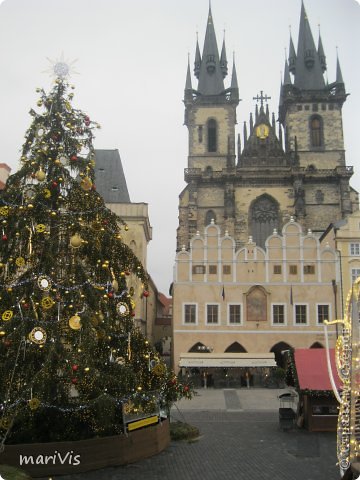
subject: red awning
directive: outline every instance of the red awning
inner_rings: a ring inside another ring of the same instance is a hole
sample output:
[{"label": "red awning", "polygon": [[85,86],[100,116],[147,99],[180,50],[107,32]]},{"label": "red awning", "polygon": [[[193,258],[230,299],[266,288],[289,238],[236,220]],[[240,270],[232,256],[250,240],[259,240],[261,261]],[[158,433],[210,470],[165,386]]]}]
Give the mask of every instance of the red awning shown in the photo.
[{"label": "red awning", "polygon": [[[298,377],[300,390],[332,390],[328,370],[326,356],[326,350],[323,348],[314,348],[312,349],[295,349],[294,356],[296,369]],[[338,376],[335,364],[335,354],[334,349],[330,349],[330,357],[333,374],[336,386],[339,390],[342,386],[342,383]]]}]

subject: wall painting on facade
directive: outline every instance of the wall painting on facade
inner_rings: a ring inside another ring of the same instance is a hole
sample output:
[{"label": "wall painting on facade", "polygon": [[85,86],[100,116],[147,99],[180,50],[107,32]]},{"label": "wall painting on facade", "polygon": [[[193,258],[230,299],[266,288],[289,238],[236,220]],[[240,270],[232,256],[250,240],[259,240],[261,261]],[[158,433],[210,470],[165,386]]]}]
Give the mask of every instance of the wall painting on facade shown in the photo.
[{"label": "wall painting on facade", "polygon": [[260,322],[267,321],[267,301],[266,294],[263,289],[259,288],[260,287],[256,287],[251,290],[247,296],[247,302],[246,300],[247,310],[247,321]]}]

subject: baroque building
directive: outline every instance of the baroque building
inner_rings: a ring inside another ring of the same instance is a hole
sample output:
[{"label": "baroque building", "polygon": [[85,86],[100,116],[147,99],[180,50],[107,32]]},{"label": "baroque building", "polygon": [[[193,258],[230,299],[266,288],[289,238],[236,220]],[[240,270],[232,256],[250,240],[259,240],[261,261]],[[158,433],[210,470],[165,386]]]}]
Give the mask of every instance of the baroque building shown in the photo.
[{"label": "baroque building", "polygon": [[[263,379],[268,366],[282,363],[282,351],[293,348],[312,348],[324,346],[323,321],[336,318],[342,313],[344,290],[352,280],[344,281],[341,260],[344,251],[359,249],[360,228],[357,222],[358,194],[349,184],[354,168],[346,165],[342,121],[342,108],[347,96],[338,58],[336,80],[330,84],[325,81],[326,59],[321,36],[315,45],[305,8],[302,3],[297,50],[291,38],[280,90],[278,121],[270,114],[268,104],[269,97],[262,91],[253,98],[258,102],[248,124],[244,122],[242,137],[235,134],[239,96],[236,67],[233,61],[229,88],[223,83],[229,72],[225,41],[219,54],[211,7],[209,11],[202,55],[197,41],[195,53],[194,74],[198,81],[196,90],[192,86],[192,76],[188,62],[184,97],[185,121],[189,133],[188,163],[185,173],[186,186],[179,196],[179,221],[173,289],[173,365],[177,372],[181,367],[220,374],[230,367],[238,367],[237,378],[251,374]],[[347,269],[353,273],[358,270],[358,262]],[[333,330],[331,340],[332,346],[337,334]]]},{"label": "baroque building", "polygon": [[236,139],[235,129],[237,121],[236,109],[239,103],[239,92],[236,69],[233,63],[230,87],[225,88],[224,80],[228,73],[228,66],[225,41],[219,55],[211,8],[209,12],[202,55],[197,41],[194,68],[194,73],[198,80],[197,89],[193,89],[189,63],[184,96],[185,121],[189,134],[189,152],[185,178],[187,185],[180,195],[179,208],[179,225],[177,235],[177,250],[188,246],[191,238],[214,219],[215,223],[234,237],[238,247],[244,245],[250,236],[259,245],[264,247],[266,238],[276,229],[280,231],[292,216],[305,230],[309,228],[320,235],[331,221],[339,220],[358,208],[358,195],[348,184],[354,169],[345,162],[342,120],[342,108],[347,96],[340,66],[338,59],[336,80],[329,85],[325,81],[326,59],[321,37],[316,48],[305,9],[302,4],[297,51],[290,37],[289,57],[286,61],[280,95],[278,128],[274,115],[270,115],[267,103],[269,97],[261,92],[254,99],[258,101],[254,115],[250,115],[249,124],[244,123],[242,143],[240,134]]}]

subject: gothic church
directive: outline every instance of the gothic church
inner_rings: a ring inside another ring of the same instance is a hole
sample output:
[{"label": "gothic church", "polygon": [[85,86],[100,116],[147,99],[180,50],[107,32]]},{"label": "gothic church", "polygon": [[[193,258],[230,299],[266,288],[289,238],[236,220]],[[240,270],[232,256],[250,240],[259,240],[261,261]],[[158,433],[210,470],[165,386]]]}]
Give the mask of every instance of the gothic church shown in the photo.
[{"label": "gothic church", "polygon": [[189,64],[187,73],[184,98],[185,108],[185,121],[189,134],[188,166],[185,170],[186,187],[180,195],[177,249],[188,248],[190,239],[212,220],[235,239],[239,248],[251,237],[257,245],[264,247],[266,238],[275,230],[279,231],[293,217],[306,231],[310,229],[320,235],[331,222],[341,219],[358,208],[358,194],[348,185],[354,169],[345,162],[342,122],[342,108],[347,96],[338,59],[336,79],[332,84],[325,83],[326,58],[320,35],[316,48],[305,9],[302,3],[297,52],[290,37],[289,57],[286,61],[280,95],[278,125],[274,115],[270,116],[267,103],[268,97],[261,92],[254,99],[258,101],[254,117],[251,113],[249,124],[244,123],[243,140],[235,135],[236,109],[239,103],[239,92],[235,64],[233,64],[230,87],[225,89],[224,81],[229,71],[224,41],[219,55],[211,8],[209,10],[202,56],[197,42],[193,72],[198,80],[197,89],[193,89]]},{"label": "gothic church", "polygon": [[[324,346],[324,321],[339,318],[343,314],[347,290],[360,270],[360,225],[357,193],[349,184],[354,168],[346,165],[342,121],[342,105],[348,99],[338,58],[335,81],[329,84],[324,79],[326,59],[321,37],[315,45],[305,8],[302,3],[297,50],[291,38],[281,86],[278,119],[270,115],[265,90],[256,95],[257,106],[248,123],[244,123],[243,135],[235,135],[239,94],[236,68],[233,62],[229,88],[224,83],[228,73],[228,60],[224,41],[219,54],[211,8],[209,8],[203,51],[196,43],[194,72],[198,88],[193,88],[192,74],[188,63],[184,96],[185,122],[189,132],[188,163],[185,173],[186,186],[179,196],[179,220],[173,290],[173,365],[175,369],[204,369],[220,376],[230,367],[234,367],[232,375],[237,378],[249,371],[262,384],[268,367],[281,364],[283,351],[293,348],[310,348]],[[333,345],[337,336],[334,331],[329,342]]]}]

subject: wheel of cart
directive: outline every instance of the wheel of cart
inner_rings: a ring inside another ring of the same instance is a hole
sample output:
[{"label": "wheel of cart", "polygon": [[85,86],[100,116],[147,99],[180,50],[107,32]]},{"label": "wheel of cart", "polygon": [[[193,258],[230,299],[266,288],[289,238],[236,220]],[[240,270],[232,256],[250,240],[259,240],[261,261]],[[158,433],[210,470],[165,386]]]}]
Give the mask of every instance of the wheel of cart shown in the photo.
[{"label": "wheel of cart", "polygon": [[284,431],[290,430],[294,427],[296,414],[294,409],[296,396],[291,392],[284,392],[278,396],[280,402],[279,413],[279,420],[280,428]]}]

